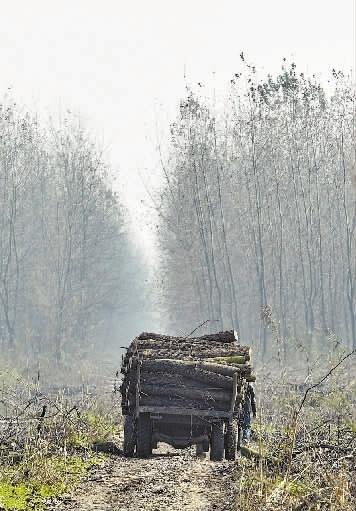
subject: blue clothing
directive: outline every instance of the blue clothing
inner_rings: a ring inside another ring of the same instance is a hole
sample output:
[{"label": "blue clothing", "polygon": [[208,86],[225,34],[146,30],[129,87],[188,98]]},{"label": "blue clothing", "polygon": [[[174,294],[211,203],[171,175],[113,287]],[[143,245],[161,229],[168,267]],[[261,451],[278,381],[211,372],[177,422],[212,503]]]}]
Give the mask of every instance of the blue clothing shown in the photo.
[{"label": "blue clothing", "polygon": [[251,432],[251,411],[252,413],[250,402],[249,400],[246,400],[244,408],[243,425],[243,434],[242,439],[245,440],[249,441],[250,440]]}]

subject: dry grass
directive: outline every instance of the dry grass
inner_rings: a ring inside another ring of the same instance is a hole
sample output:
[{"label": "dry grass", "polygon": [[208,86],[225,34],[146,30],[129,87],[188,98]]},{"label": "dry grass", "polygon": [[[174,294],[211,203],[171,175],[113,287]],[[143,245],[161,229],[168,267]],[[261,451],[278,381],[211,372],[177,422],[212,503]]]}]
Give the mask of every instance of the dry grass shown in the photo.
[{"label": "dry grass", "polygon": [[351,511],[356,508],[356,478],[355,465],[356,443],[356,422],[355,409],[356,381],[351,379],[355,372],[355,366],[352,360],[325,383],[309,394],[297,419],[295,414],[309,385],[289,385],[286,373],[279,379],[259,376],[259,382],[256,389],[260,402],[260,411],[254,426],[254,441],[251,449],[245,452],[247,456],[242,457],[236,472],[237,496],[237,509],[241,511],[260,510],[317,510],[321,509]]},{"label": "dry grass", "polygon": [[50,385],[42,382],[38,373],[31,379],[25,378],[14,369],[8,367],[0,371],[0,509],[11,510],[43,509],[47,499],[57,496],[73,488],[79,481],[88,468],[102,461],[102,455],[98,455],[93,449],[93,445],[105,442],[115,436],[120,429],[121,421],[118,399],[107,388],[104,377],[101,387],[84,383]]},{"label": "dry grass", "polygon": [[[236,491],[236,507],[239,511],[284,510],[315,510],[354,511],[356,504],[355,452],[356,447],[355,382],[355,360],[349,360],[322,384],[309,393],[297,419],[295,413],[312,381],[318,381],[336,361],[337,355],[329,361],[329,367],[317,367],[313,377],[309,376],[308,383],[290,384],[297,379],[279,368],[269,373],[258,370],[258,379],[255,385],[259,411],[254,427],[254,440],[239,460],[235,471]],[[121,421],[118,398],[112,392],[112,380],[99,375],[95,378],[96,369],[86,368],[77,379],[70,380],[70,370],[66,375],[66,385],[49,372],[44,381],[35,374],[31,379],[18,374],[14,369],[0,370],[0,508],[22,510],[43,509],[47,499],[60,495],[74,487],[88,468],[102,460],[92,449],[94,442],[104,442],[117,434]]]}]

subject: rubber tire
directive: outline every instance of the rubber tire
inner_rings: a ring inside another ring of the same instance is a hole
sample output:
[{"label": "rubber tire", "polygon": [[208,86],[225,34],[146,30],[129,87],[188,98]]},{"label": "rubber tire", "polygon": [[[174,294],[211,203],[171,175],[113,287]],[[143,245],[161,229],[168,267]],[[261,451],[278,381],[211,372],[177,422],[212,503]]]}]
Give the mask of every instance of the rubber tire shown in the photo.
[{"label": "rubber tire", "polygon": [[209,444],[209,440],[207,439],[202,442],[204,452],[209,452],[210,445]]},{"label": "rubber tire", "polygon": [[228,460],[234,461],[236,458],[237,443],[238,427],[237,423],[234,420],[233,422],[228,424],[226,429],[225,438],[225,458]]},{"label": "rubber tire", "polygon": [[123,452],[125,457],[133,457],[135,450],[136,443],[135,422],[134,418],[130,415],[125,416],[124,431],[124,437]]},{"label": "rubber tire", "polygon": [[152,427],[150,418],[150,414],[140,414],[138,418],[137,425],[137,456],[141,458],[145,458],[149,457],[152,452]]},{"label": "rubber tire", "polygon": [[211,443],[210,454],[210,460],[215,461],[219,461],[223,460],[224,456],[224,424],[221,420],[221,422],[212,424],[211,438],[210,443]]},{"label": "rubber tire", "polygon": [[205,452],[203,446],[203,444],[201,443],[197,444],[196,445],[196,456],[199,457],[203,456],[204,455],[205,457]]}]

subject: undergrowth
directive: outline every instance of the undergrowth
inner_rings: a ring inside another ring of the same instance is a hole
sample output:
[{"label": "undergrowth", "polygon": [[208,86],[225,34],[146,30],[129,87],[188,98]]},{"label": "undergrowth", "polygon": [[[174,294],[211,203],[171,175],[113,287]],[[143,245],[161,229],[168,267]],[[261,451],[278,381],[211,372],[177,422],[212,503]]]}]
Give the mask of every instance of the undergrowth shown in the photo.
[{"label": "undergrowth", "polygon": [[295,411],[302,399],[307,385],[300,385],[297,389],[282,378],[272,379],[259,374],[259,383],[255,388],[260,404],[258,416],[253,426],[253,441],[247,446],[243,447],[235,475],[236,487],[236,510],[243,511],[259,510],[308,511],[318,510],[349,511],[356,509],[356,478],[355,463],[356,441],[356,412],[355,405],[356,383],[352,378],[354,367],[351,362],[347,369],[310,393],[300,414],[295,421]]},{"label": "undergrowth", "polygon": [[7,510],[40,510],[44,508],[48,499],[57,497],[73,489],[79,482],[82,477],[89,468],[102,462],[103,458],[99,456],[81,456],[72,454],[65,457],[59,455],[55,456],[44,457],[36,456],[17,465],[0,469],[0,508]]},{"label": "undergrowth", "polygon": [[116,396],[102,388],[92,388],[87,385],[47,385],[36,378],[31,381],[24,379],[15,369],[5,369],[0,372],[0,510],[34,511],[44,509],[47,501],[73,490],[88,469],[103,462],[105,455],[99,454],[93,447],[111,440],[120,432],[121,420]]}]

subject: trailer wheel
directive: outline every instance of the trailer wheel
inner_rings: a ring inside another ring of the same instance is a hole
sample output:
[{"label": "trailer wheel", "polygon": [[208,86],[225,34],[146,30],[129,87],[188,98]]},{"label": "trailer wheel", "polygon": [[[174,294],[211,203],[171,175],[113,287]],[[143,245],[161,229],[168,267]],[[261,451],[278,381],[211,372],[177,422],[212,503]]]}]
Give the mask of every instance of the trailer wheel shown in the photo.
[{"label": "trailer wheel", "polygon": [[204,451],[203,444],[201,443],[197,444],[196,445],[196,456],[199,457],[205,457],[205,453]]},{"label": "trailer wheel", "polygon": [[143,458],[147,458],[152,452],[152,429],[151,422],[149,414],[140,414],[138,419],[137,426],[137,453],[138,457]]},{"label": "trailer wheel", "polygon": [[124,431],[124,443],[123,448],[124,456],[129,457],[133,457],[135,449],[136,442],[135,427],[135,423],[134,418],[130,415],[125,416]]},{"label": "trailer wheel", "polygon": [[227,425],[225,436],[225,458],[228,460],[235,460],[236,458],[237,439],[238,429],[237,423],[234,421]]},{"label": "trailer wheel", "polygon": [[213,461],[219,461],[223,460],[224,456],[224,425],[222,421],[221,422],[212,424],[211,438],[210,455],[210,459]]},{"label": "trailer wheel", "polygon": [[209,441],[207,438],[205,441],[204,439],[202,443],[203,449],[204,452],[209,452]]}]

